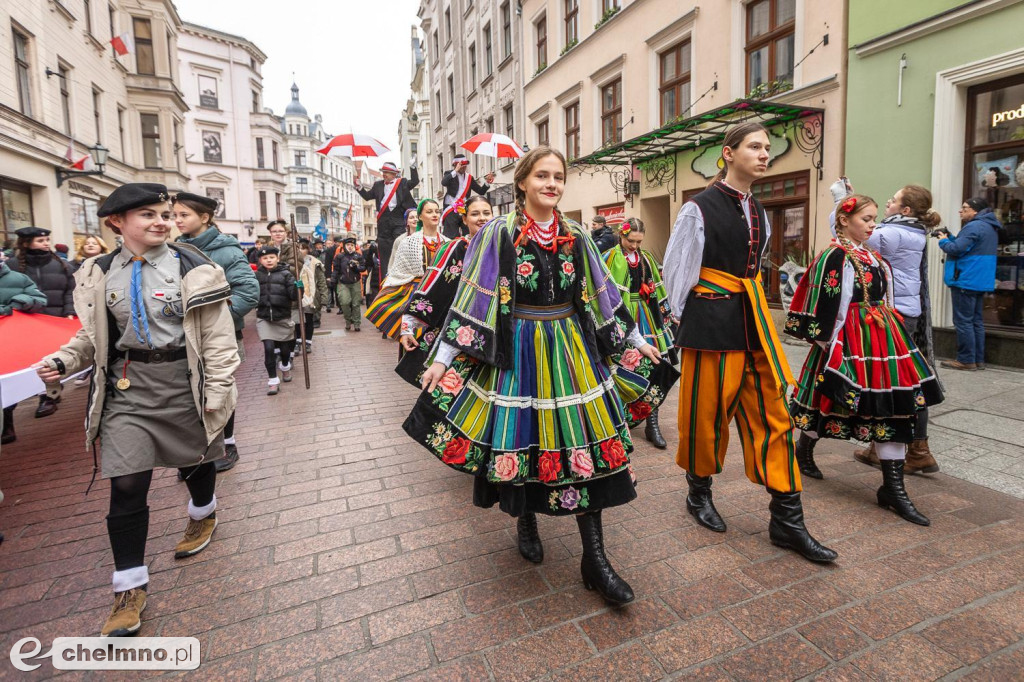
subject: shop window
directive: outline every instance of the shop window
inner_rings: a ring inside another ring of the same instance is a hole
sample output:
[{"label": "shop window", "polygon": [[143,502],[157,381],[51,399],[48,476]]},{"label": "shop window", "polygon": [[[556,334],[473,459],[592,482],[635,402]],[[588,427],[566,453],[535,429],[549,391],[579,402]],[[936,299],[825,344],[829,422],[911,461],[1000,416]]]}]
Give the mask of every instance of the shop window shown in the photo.
[{"label": "shop window", "polygon": [[762,264],[762,274],[768,300],[773,303],[781,303],[780,291],[781,283],[779,267],[791,260],[801,265],[806,265],[809,259],[808,251],[809,175],[806,171],[764,179],[752,185],[751,192],[764,206],[772,231],[769,245]]},{"label": "shop window", "polygon": [[155,64],[151,20],[142,18],[132,17],[133,26],[136,64],[137,73],[143,75],[155,75]]},{"label": "shop window", "polygon": [[13,246],[16,237],[15,230],[35,224],[31,194],[29,186],[0,178],[0,243],[5,249]]},{"label": "shop window", "polygon": [[[972,87],[968,92],[968,129],[964,197],[981,197],[988,203],[1002,224],[997,252],[995,291],[985,296],[983,318],[986,325],[1021,331],[1024,326],[1024,75]],[[953,216],[944,216],[955,234],[958,220]]]},{"label": "shop window", "polygon": [[70,200],[72,229],[75,237],[101,236],[100,222],[97,213],[99,205],[98,201],[85,197],[71,195]]},{"label": "shop window", "polygon": [[795,0],[758,0],[747,5],[746,41],[747,91],[751,92],[758,88],[776,84],[771,90],[781,91],[792,87],[794,62]]},{"label": "shop window", "polygon": [[664,125],[683,115],[689,109],[691,70],[690,41],[688,40],[674,46],[659,54],[659,84],[660,122]]},{"label": "shop window", "polygon": [[621,78],[601,87],[601,111],[602,133],[602,146],[621,142],[622,116],[622,83]]}]

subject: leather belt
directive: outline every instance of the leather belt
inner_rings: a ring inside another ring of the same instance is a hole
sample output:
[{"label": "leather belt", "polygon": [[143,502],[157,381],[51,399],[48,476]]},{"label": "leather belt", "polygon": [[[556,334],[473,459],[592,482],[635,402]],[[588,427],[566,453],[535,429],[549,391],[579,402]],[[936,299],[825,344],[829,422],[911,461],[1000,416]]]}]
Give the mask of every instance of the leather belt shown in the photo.
[{"label": "leather belt", "polygon": [[152,363],[156,363],[176,361],[182,360],[187,358],[187,351],[184,347],[175,349],[159,350],[149,350],[151,351],[131,349],[127,351],[115,351],[115,358],[123,358],[127,357],[131,362]]}]

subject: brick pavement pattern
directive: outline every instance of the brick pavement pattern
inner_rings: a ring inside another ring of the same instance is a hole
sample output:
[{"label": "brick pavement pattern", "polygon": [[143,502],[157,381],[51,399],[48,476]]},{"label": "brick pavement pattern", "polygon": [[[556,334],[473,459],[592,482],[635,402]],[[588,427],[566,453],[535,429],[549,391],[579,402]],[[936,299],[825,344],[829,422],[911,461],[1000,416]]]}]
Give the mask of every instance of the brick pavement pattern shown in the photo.
[{"label": "brick pavement pattern", "polygon": [[[734,436],[725,473],[715,479],[715,502],[730,528],[724,535],[697,528],[685,508],[686,480],[673,462],[676,397],[662,411],[669,451],[653,450],[635,429],[639,499],[605,513],[606,541],[612,561],[637,592],[637,602],[621,610],[610,609],[579,581],[579,537],[572,519],[540,519],[546,561],[537,567],[518,556],[512,519],[497,511],[472,507],[470,478],[448,469],[399,430],[416,396],[392,371],[397,348],[366,325],[360,334],[342,332],[341,317],[326,314],[310,360],[313,390],[302,388],[301,367],[277,397],[266,396],[261,351],[252,326],[246,331],[248,360],[238,374],[240,398],[236,432],[242,462],[218,479],[219,525],[211,545],[196,557],[175,561],[172,551],[186,524],[187,492],[171,470],[157,473],[150,496],[150,592],[142,636],[197,636],[203,647],[202,679],[385,680],[405,677],[418,680],[797,680],[1018,680],[1024,667],[1024,501],[945,475],[907,477],[912,498],[933,523],[929,529],[912,525],[873,504],[881,474],[850,459],[851,445],[822,441],[817,456],[827,480],[806,482],[804,501],[811,533],[841,553],[835,566],[818,566],[768,544],[768,495],[745,479]],[[32,635],[47,648],[55,636],[96,635],[110,607],[112,562],[104,524],[109,488],[102,480],[84,497],[93,461],[82,448],[85,389],[69,389],[57,415],[36,421],[28,404],[18,408],[18,441],[3,450],[0,471],[7,499],[0,507],[0,527],[8,538],[0,548],[0,679],[41,679],[56,674],[48,664],[31,674],[14,671],[6,655],[15,640]]]}]

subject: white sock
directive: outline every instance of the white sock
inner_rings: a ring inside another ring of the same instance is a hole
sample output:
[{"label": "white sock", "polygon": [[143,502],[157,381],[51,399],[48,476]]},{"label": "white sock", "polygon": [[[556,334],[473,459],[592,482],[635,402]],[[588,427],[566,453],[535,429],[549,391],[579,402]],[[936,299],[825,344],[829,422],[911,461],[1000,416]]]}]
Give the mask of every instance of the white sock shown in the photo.
[{"label": "white sock", "polygon": [[875,442],[876,452],[880,460],[904,460],[906,444],[894,442]]},{"label": "white sock", "polygon": [[123,592],[132,589],[144,586],[149,582],[148,569],[146,565],[118,571],[116,569],[112,575],[112,583],[114,592]]},{"label": "white sock", "polygon": [[276,377],[268,379],[268,386],[275,386],[279,384],[280,382],[280,378]]},{"label": "white sock", "polygon": [[206,518],[212,514],[216,509],[217,505],[217,501],[215,493],[210,503],[202,507],[196,507],[190,498],[188,505],[188,513],[191,519],[198,521]]},{"label": "white sock", "polygon": [[231,445],[236,444],[235,438],[233,436],[231,437],[225,437],[224,440],[224,444],[227,445]]},{"label": "white sock", "polygon": [[290,371],[292,368],[291,362],[286,365],[281,364],[281,370],[284,372]]}]

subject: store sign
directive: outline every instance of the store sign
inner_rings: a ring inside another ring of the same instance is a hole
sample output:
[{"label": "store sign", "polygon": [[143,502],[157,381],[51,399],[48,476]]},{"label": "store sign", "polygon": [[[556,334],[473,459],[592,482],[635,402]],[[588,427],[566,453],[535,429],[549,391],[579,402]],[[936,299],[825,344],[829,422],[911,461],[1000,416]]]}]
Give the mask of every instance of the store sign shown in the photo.
[{"label": "store sign", "polygon": [[71,190],[98,198],[100,195],[91,187],[82,183],[73,180],[69,180],[68,183]]},{"label": "store sign", "polygon": [[1002,123],[1019,119],[1024,120],[1024,103],[1018,109],[1008,110],[993,113],[991,127],[996,127]]},{"label": "store sign", "polygon": [[624,203],[601,207],[597,207],[597,214],[606,218],[606,224],[611,225],[619,225],[625,221],[625,207]]}]

